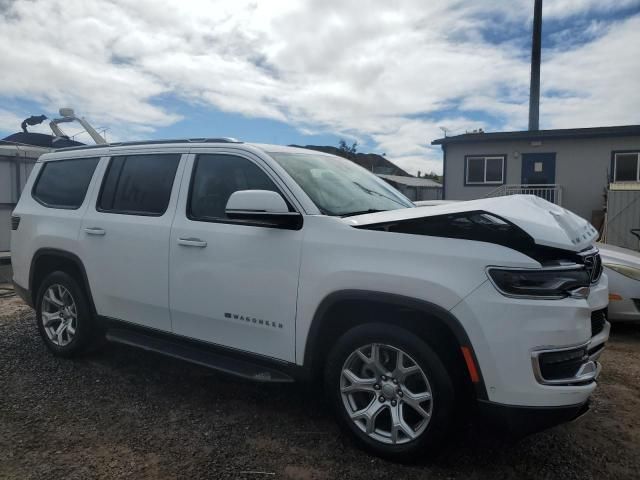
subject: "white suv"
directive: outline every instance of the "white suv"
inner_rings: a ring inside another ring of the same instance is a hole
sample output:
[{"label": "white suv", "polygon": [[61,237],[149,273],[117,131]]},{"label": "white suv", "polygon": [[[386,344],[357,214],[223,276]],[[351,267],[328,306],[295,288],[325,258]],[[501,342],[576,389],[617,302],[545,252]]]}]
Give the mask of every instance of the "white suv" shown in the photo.
[{"label": "white suv", "polygon": [[140,142],[63,149],[40,157],[13,214],[12,257],[16,290],[35,308],[38,327],[47,346],[55,355],[74,356],[103,338],[180,358],[257,381],[288,382],[299,379],[321,381],[340,422],[363,446],[380,455],[401,459],[440,442],[462,415],[472,414],[525,433],[572,419],[586,410],[600,367],[597,361],[610,331],[605,315],[608,299],[607,285],[593,241],[597,233],[589,223],[562,208],[532,196],[501,197],[418,208],[380,179],[353,163],[328,154],[296,148],[242,143],[231,139],[196,139],[176,141]]}]

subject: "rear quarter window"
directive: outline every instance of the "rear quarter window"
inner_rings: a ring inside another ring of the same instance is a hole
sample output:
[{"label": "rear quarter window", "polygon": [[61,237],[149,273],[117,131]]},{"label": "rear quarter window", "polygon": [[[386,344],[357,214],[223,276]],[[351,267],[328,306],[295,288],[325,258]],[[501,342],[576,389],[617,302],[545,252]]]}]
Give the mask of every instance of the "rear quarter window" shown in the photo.
[{"label": "rear quarter window", "polygon": [[88,187],[100,158],[95,157],[67,160],[52,161],[44,163],[32,191],[32,197],[41,204],[50,208],[76,209],[81,206],[87,193]]}]

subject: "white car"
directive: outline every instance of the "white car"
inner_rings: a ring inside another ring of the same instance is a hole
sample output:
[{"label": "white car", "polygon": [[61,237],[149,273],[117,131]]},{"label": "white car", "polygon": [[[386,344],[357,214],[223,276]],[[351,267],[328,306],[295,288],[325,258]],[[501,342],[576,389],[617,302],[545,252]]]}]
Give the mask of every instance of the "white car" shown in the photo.
[{"label": "white car", "polygon": [[183,359],[256,381],[283,382],[302,380],[322,384],[341,425],[371,452],[391,458],[414,457],[441,443],[461,415],[476,415],[525,433],[570,420],[585,412],[601,368],[597,360],[610,333],[604,314],[608,301],[607,282],[593,241],[597,232],[586,220],[534,196],[513,196],[419,208],[379,178],[350,161],[324,153],[287,147],[243,143],[226,138],[176,141],[141,142],[63,149],[40,157],[13,214],[12,253],[15,289],[35,308],[38,328],[47,347],[56,355],[71,356],[86,351],[100,337]]},{"label": "white car", "polygon": [[609,280],[609,299],[608,318],[617,321],[640,321],[640,253],[628,249],[600,243],[598,245],[605,270]]}]

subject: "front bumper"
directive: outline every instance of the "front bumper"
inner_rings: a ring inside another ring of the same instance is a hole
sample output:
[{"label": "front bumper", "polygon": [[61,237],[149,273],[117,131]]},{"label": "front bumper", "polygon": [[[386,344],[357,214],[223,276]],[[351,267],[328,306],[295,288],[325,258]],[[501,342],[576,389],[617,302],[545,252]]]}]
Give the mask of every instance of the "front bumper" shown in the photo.
[{"label": "front bumper", "polygon": [[[544,348],[532,350],[532,368],[536,379],[540,384],[553,386],[588,385],[597,379],[601,371],[601,365],[598,360],[603,351],[610,332],[610,324],[604,319],[600,329],[588,342],[581,345],[557,348]],[[596,311],[592,316],[599,315],[601,311]],[[595,324],[592,319],[592,333]]]},{"label": "front bumper", "polygon": [[587,413],[589,409],[589,401],[580,404],[557,407],[529,407],[505,405],[488,401],[478,401],[478,407],[481,421],[486,424],[492,429],[514,436],[524,436],[574,420]]},{"label": "front bumper", "polygon": [[[609,335],[609,323],[603,320],[598,331],[592,322],[593,314],[605,310],[608,302],[608,287],[607,278],[604,274],[599,283],[593,286],[587,299],[570,298],[554,300],[509,298],[502,295],[487,281],[450,311],[462,323],[472,344],[487,393],[485,400],[496,404],[527,408],[566,408],[585,405],[596,386],[596,379],[600,369],[597,360]],[[548,378],[559,382],[548,382],[536,372],[534,359],[541,352],[555,352],[574,349],[586,346],[584,360],[573,370],[566,368]],[[583,369],[582,364],[593,362]]]}]

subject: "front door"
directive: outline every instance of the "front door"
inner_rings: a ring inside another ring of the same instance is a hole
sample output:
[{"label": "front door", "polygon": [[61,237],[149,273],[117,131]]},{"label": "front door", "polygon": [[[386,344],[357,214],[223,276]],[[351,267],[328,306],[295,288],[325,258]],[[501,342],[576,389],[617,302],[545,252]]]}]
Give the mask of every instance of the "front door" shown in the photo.
[{"label": "front door", "polygon": [[526,153],[522,155],[522,169],[521,180],[523,190],[527,193],[535,194],[551,202],[555,203],[555,190],[551,187],[555,182],[555,173],[556,153]]},{"label": "front door", "polygon": [[224,212],[229,195],[238,190],[271,190],[282,194],[271,174],[267,174],[258,158],[210,150],[195,155],[188,160],[170,240],[170,307],[174,333],[223,346],[293,362],[295,358],[295,323],[298,279],[303,231],[288,230],[243,224],[228,218]]}]

